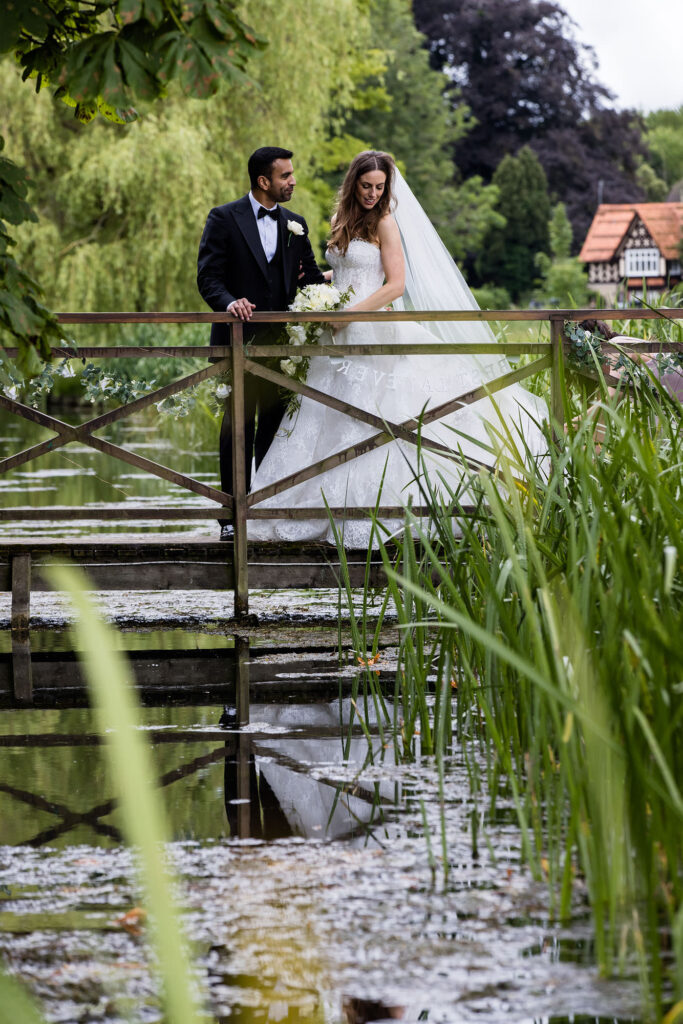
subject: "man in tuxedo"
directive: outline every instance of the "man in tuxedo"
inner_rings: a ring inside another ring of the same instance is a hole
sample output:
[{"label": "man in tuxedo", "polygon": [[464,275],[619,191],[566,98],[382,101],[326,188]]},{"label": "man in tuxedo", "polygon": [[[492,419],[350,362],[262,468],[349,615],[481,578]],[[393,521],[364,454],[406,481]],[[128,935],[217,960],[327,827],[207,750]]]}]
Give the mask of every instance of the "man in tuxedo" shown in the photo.
[{"label": "man in tuxedo", "polygon": [[[247,196],[210,210],[199,247],[197,284],[201,295],[214,312],[228,311],[245,323],[244,340],[265,343],[277,340],[284,324],[249,324],[253,311],[287,310],[299,286],[326,280],[315,261],[305,220],[297,214],[285,212],[281,204],[289,202],[296,184],[290,150],[264,146],[253,153],[247,162],[251,188]],[[258,467],[273,440],[286,409],[287,400],[276,385],[248,374],[245,378],[245,464],[247,488],[250,489],[252,458]],[[220,438],[221,488],[228,493],[233,493],[232,426],[230,412],[223,416]],[[212,324],[210,344],[229,345],[229,333],[227,324]],[[221,521],[221,540],[232,540],[233,530],[231,524]]]}]

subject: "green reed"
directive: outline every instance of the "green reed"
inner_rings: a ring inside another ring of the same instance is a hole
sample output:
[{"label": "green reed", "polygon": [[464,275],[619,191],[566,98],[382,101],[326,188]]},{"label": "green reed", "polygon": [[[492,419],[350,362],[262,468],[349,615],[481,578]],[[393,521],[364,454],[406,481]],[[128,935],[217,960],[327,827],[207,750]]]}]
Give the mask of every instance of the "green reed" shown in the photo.
[{"label": "green reed", "polygon": [[[406,728],[393,731],[401,756],[411,756],[411,728],[419,723],[423,753],[434,753],[441,772],[441,756],[455,739],[466,758],[473,792],[484,773],[489,802],[482,829],[502,798],[513,800],[520,828],[522,852],[536,878],[547,878],[555,918],[567,919],[575,875],[584,879],[593,917],[597,960],[605,974],[634,963],[642,976],[648,1014],[657,1016],[672,998],[683,999],[683,651],[681,620],[683,531],[681,482],[683,455],[680,407],[662,388],[609,398],[603,381],[601,412],[606,437],[596,446],[591,419],[579,416],[557,442],[548,431],[548,458],[535,461],[515,427],[491,428],[491,440],[498,453],[496,474],[471,474],[457,491],[420,469],[419,482],[430,516],[419,520],[407,509],[405,533],[394,551],[380,545],[401,633],[395,697]],[[565,393],[567,419],[578,412]],[[462,505],[475,503],[475,515],[465,516]]]},{"label": "green reed", "polygon": [[[156,962],[156,969],[161,985],[165,1024],[196,1024],[205,1019],[198,1009],[193,967],[184,937],[175,895],[173,874],[166,860],[165,847],[168,837],[162,800],[156,788],[150,748],[139,728],[140,711],[130,677],[130,669],[120,651],[116,634],[99,618],[87,596],[84,575],[75,568],[60,566],[51,568],[49,576],[55,588],[69,593],[78,615],[74,631],[77,636],[91,701],[101,735],[106,738],[105,748],[110,774],[119,798],[124,836],[135,852],[146,905],[150,919],[150,939]],[[0,972],[0,1024],[42,1024],[42,1017],[18,982]]]}]

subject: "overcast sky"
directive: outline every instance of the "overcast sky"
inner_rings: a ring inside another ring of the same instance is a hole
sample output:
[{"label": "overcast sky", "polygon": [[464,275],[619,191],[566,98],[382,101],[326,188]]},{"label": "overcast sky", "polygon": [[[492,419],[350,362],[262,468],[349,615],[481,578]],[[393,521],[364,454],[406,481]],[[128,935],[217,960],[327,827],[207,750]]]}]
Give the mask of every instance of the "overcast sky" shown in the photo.
[{"label": "overcast sky", "polygon": [[616,107],[632,107],[645,111],[665,107],[677,107],[683,104],[683,0],[557,0],[577,24],[576,35],[578,40],[594,47],[599,62],[598,79],[616,94]]}]

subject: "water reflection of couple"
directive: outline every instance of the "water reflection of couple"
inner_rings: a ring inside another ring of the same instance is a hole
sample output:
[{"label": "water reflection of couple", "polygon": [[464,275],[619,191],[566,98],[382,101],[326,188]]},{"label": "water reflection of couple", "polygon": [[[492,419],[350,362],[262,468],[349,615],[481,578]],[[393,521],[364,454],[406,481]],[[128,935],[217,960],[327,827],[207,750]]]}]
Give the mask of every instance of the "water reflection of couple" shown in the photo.
[{"label": "water reflection of couple", "polygon": [[[431,223],[388,154],[372,151],[361,153],[352,161],[338,195],[326,257],[333,270],[324,275],[316,265],[304,220],[279,205],[290,200],[296,183],[289,150],[257,149],[249,160],[250,194],[210,212],[199,248],[198,279],[200,294],[215,312],[228,310],[245,323],[244,339],[271,340],[282,328],[249,323],[253,310],[286,309],[300,286],[332,279],[339,290],[353,289],[349,310],[380,310],[392,302],[394,309],[448,310],[477,308],[475,300]],[[510,370],[506,359],[497,355],[416,355],[312,359],[307,382],[311,387],[397,424],[475,388]],[[248,375],[245,382],[245,465],[248,488],[255,491],[371,436],[377,429],[305,397],[294,420],[282,422],[287,402],[276,385]],[[415,446],[401,440],[373,450],[260,503],[258,508],[321,507],[323,493],[330,506],[373,506],[383,474],[382,505],[421,504]],[[497,392],[495,403],[486,397],[423,427],[422,436],[490,464],[494,460],[487,426],[527,447],[531,457],[545,452],[545,439],[537,424],[546,416],[546,405],[518,384]],[[336,332],[337,344],[491,342],[494,337],[485,323],[355,323]],[[333,540],[327,521],[274,519],[248,522],[250,540]],[[423,450],[423,467],[455,489],[462,479],[462,463]],[[221,431],[221,481],[223,489],[232,493],[232,427],[227,413]],[[366,519],[345,522],[345,543],[350,547],[365,546],[370,526]],[[227,326],[212,325],[211,344],[227,344]],[[221,538],[228,540],[232,530],[223,524]],[[256,475],[251,479],[251,458],[255,457]]]}]

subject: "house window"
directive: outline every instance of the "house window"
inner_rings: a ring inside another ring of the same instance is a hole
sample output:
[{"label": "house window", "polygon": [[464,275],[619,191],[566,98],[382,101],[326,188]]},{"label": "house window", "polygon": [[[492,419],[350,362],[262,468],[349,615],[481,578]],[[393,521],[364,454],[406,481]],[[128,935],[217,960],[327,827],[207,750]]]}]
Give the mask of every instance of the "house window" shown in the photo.
[{"label": "house window", "polygon": [[658,276],[660,265],[660,254],[658,249],[654,248],[633,248],[626,250],[626,276],[631,277],[639,277]]},{"label": "house window", "polygon": [[671,262],[669,266],[669,274],[671,275],[680,276],[681,272],[681,262],[676,260]]}]

